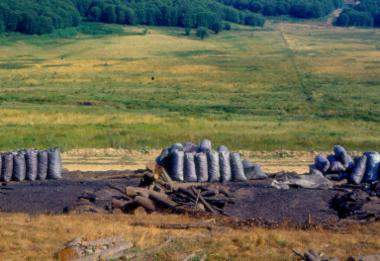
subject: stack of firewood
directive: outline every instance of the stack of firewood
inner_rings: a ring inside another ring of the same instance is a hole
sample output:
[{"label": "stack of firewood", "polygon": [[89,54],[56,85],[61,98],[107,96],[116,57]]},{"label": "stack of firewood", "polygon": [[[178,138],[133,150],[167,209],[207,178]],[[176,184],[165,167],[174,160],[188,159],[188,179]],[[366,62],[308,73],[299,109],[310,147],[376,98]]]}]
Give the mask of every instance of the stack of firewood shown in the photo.
[{"label": "stack of firewood", "polygon": [[228,192],[224,188],[212,187],[198,184],[180,183],[173,182],[163,169],[159,174],[145,174],[139,187],[126,187],[124,193],[126,199],[113,199],[112,204],[112,209],[120,209],[126,213],[133,213],[137,208],[142,208],[149,213],[157,211],[164,211],[181,213],[192,212],[208,212],[214,214],[224,214],[223,210],[227,204],[233,204],[233,200]]}]

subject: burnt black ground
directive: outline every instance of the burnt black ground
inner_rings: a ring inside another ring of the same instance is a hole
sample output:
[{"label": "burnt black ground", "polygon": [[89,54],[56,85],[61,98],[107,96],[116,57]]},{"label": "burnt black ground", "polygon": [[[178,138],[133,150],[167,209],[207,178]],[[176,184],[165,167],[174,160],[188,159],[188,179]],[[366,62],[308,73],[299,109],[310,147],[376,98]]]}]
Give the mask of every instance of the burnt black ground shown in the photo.
[{"label": "burnt black ground", "polygon": [[268,224],[289,223],[287,224],[302,225],[310,222],[319,224],[322,223],[334,223],[338,221],[337,212],[330,207],[331,200],[340,192],[332,190],[314,190],[310,189],[294,188],[287,190],[279,190],[270,186],[271,179],[259,182],[252,181],[248,183],[231,183],[229,186],[230,190],[236,199],[235,203],[226,207],[225,211],[227,214],[245,219],[251,219]]},{"label": "burnt black ground", "polygon": [[[18,182],[11,182],[0,187],[0,210],[4,212],[20,212],[33,214],[42,213],[52,213],[56,214],[65,212],[69,208],[74,205],[78,198],[87,192],[92,193],[104,189],[110,189],[110,186],[122,188],[126,186],[137,186],[140,179],[135,177],[125,178],[111,178],[116,173],[102,172],[93,172],[89,173],[77,172],[65,173],[63,180],[30,181]],[[112,179],[102,180],[97,178],[108,176]],[[125,174],[131,174],[131,172],[122,172]],[[121,172],[116,174],[122,174]]]},{"label": "burnt black ground", "polygon": [[[112,198],[124,196],[118,189],[122,190],[127,186],[138,186],[142,175],[127,170],[124,172],[75,172],[65,173],[63,180],[12,182],[0,187],[0,209],[4,212],[19,212],[35,214],[40,213],[64,213],[68,210],[77,209],[86,211],[92,196],[97,199],[91,204],[96,208],[103,209],[110,205]],[[317,190],[294,188],[287,190],[278,190],[270,186],[272,179],[267,180],[218,184],[210,184],[214,187],[223,187],[229,191],[234,200],[234,204],[228,204],[223,211],[229,216],[244,220],[251,220],[258,224],[288,224],[300,226],[310,222],[323,225],[335,223],[339,220],[338,212],[333,209],[331,203],[333,199],[346,193],[341,190]],[[79,200],[85,194],[86,200]],[[376,210],[380,213],[380,208]]]}]

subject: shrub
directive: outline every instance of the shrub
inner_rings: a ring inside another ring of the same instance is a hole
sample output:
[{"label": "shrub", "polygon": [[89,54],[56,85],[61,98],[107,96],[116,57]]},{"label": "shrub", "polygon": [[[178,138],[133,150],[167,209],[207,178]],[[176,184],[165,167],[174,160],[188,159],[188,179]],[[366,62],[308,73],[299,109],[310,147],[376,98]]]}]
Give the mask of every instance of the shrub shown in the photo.
[{"label": "shrub", "polygon": [[225,24],[224,22],[223,29],[226,30],[231,30],[231,24],[226,22]]},{"label": "shrub", "polygon": [[247,25],[254,26],[263,26],[265,22],[265,20],[262,15],[258,14],[248,14],[245,18],[245,22],[243,22]]},{"label": "shrub", "polygon": [[190,27],[186,27],[185,30],[185,34],[186,36],[190,36],[191,34],[191,28]]},{"label": "shrub", "polygon": [[198,27],[196,32],[196,36],[200,38],[202,40],[203,40],[209,36],[208,31],[209,30],[205,27]]},{"label": "shrub", "polygon": [[212,24],[211,29],[213,31],[217,34],[222,30],[222,23],[218,22],[216,22]]}]

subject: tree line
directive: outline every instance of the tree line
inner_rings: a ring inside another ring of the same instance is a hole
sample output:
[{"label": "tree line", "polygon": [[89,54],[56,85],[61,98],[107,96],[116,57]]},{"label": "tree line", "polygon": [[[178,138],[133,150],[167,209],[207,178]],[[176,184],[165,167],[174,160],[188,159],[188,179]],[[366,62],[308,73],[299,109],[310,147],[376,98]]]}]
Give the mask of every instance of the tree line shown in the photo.
[{"label": "tree line", "polygon": [[345,7],[342,12],[335,22],[336,25],[341,26],[353,26],[380,27],[380,0],[363,0],[357,5]]},{"label": "tree line", "polygon": [[77,26],[80,22],[81,19],[78,11],[70,0],[23,0],[19,0],[15,1],[11,0],[0,0],[0,32],[7,31],[16,31],[29,34],[40,34],[51,33],[54,29],[72,26]]},{"label": "tree line", "polygon": [[124,1],[112,0],[72,0],[80,12],[82,16],[91,21],[106,22],[124,24],[136,24],[166,26],[174,26],[194,28],[202,26],[211,29],[216,29],[221,28],[223,21],[258,26],[262,26],[265,21],[263,17],[257,14],[247,11],[236,10],[235,8],[222,4],[214,0],[128,0]]},{"label": "tree line", "polygon": [[331,13],[333,10],[342,6],[344,0],[217,0],[226,5],[228,5],[240,10],[248,10],[256,13],[260,13],[266,16],[274,16],[287,15],[298,18],[316,18],[325,16]]},{"label": "tree line", "polygon": [[167,26],[176,26],[188,28],[193,28],[204,27],[212,30],[216,33],[225,28],[231,28],[227,22],[256,26],[264,26],[265,20],[261,14],[254,13],[248,10],[239,10],[231,6],[226,5],[215,0],[20,0],[16,1],[12,0],[1,0],[0,5],[0,32],[5,32],[15,31],[30,34],[39,34],[50,33],[56,29],[80,25],[79,24],[81,20],[109,23],[125,24],[132,25],[137,24]]}]

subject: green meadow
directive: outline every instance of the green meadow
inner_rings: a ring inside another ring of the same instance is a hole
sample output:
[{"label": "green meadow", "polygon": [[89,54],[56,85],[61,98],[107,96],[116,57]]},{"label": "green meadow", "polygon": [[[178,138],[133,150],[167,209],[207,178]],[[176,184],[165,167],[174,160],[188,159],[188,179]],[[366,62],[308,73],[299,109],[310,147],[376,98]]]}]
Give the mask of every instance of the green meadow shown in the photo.
[{"label": "green meadow", "polygon": [[65,149],[80,148],[103,148],[108,147],[138,149],[159,148],[178,141],[197,141],[203,138],[211,138],[215,144],[226,144],[235,149],[260,150],[325,150],[338,143],[357,150],[380,149],[380,30],[371,29],[337,28],[313,24],[270,22],[262,29],[234,25],[231,31],[224,31],[203,41],[196,38],[193,31],[191,36],[185,36],[183,29],[173,28],[85,24],[78,28],[60,30],[51,35],[33,36],[14,34],[0,36],[0,150],[27,147],[59,146]]}]

